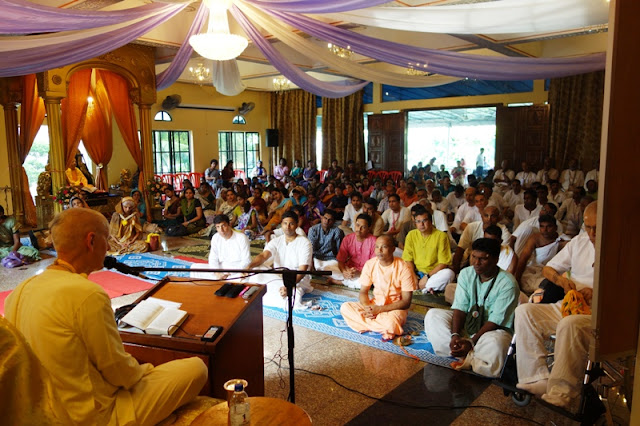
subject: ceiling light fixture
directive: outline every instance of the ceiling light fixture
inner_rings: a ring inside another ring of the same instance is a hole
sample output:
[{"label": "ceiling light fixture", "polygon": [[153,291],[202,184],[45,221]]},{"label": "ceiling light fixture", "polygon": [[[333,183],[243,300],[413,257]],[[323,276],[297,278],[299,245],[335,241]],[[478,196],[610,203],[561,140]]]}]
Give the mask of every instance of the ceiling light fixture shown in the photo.
[{"label": "ceiling light fixture", "polygon": [[334,44],[330,43],[328,43],[328,49],[334,54],[342,58],[346,59],[350,59],[353,53],[350,49],[350,47],[348,44],[346,48],[343,48]]},{"label": "ceiling light fixture", "polygon": [[196,67],[189,67],[189,70],[192,76],[193,77],[198,80],[198,84],[202,85],[204,81],[208,79],[210,74],[210,69],[205,67],[202,63],[198,63]]},{"label": "ceiling light fixture", "polygon": [[209,9],[209,18],[208,29],[206,33],[198,34],[194,35],[189,38],[189,43],[198,54],[208,59],[222,61],[234,59],[240,55],[245,50],[248,45],[248,40],[244,37],[230,33],[227,13],[227,9],[232,5],[232,0],[203,0]]},{"label": "ceiling light fixture", "polygon": [[423,64],[417,63],[414,64],[410,63],[409,62],[407,70],[406,68],[406,74],[412,76],[426,76],[430,73],[419,68],[423,68],[426,69],[428,65],[427,63]]},{"label": "ceiling light fixture", "polygon": [[291,82],[286,77],[282,76],[279,76],[273,79],[273,86],[276,92],[282,93],[283,92],[287,90],[289,90]]}]

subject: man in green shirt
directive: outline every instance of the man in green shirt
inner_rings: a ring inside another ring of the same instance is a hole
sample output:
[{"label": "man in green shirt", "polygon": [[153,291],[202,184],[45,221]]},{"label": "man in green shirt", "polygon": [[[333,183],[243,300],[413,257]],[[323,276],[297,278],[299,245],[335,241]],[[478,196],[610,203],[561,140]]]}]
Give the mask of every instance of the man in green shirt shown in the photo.
[{"label": "man in green shirt", "polygon": [[457,369],[472,369],[475,373],[489,377],[497,377],[502,369],[513,330],[514,313],[518,302],[519,288],[513,276],[497,266],[500,250],[500,244],[497,240],[482,238],[475,241],[472,246],[471,265],[460,272],[454,300],[451,310],[437,309],[430,309],[425,318],[425,331],[437,355],[446,357],[451,356],[458,357],[461,361],[451,364]]}]

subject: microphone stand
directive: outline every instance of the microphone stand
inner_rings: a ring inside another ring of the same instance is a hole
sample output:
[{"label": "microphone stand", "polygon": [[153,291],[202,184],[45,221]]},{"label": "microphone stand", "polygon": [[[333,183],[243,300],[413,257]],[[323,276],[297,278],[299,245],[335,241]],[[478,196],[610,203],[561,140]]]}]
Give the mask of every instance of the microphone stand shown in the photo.
[{"label": "microphone stand", "polygon": [[282,275],[284,285],[287,292],[287,305],[288,315],[286,323],[288,344],[288,360],[290,372],[289,376],[290,382],[289,401],[295,404],[295,380],[294,357],[294,339],[293,316],[293,305],[294,307],[293,293],[296,286],[297,275],[331,275],[331,271],[312,271],[292,270],[285,268],[280,269],[258,270],[234,269],[206,269],[174,268],[146,267],[127,267],[132,275],[144,276],[141,272],[203,272],[226,273],[274,274],[278,274]]}]

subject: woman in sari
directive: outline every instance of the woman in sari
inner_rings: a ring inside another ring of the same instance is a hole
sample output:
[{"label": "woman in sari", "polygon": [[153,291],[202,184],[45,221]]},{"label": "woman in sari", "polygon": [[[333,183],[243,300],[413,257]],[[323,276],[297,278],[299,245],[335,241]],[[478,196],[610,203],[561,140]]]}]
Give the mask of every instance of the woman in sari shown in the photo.
[{"label": "woman in sari", "polygon": [[141,191],[138,189],[133,189],[130,194],[136,203],[136,207],[137,209],[140,222],[143,226],[146,220],[146,204],[143,199]]},{"label": "woman in sari", "polygon": [[147,245],[142,239],[143,234],[142,227],[135,200],[131,197],[124,197],[116,207],[116,211],[112,216],[109,228],[109,254],[113,254],[117,255],[129,253],[142,253],[147,251]]},{"label": "woman in sari", "polygon": [[302,179],[302,175],[303,169],[301,166],[301,161],[299,160],[295,160],[294,162],[294,166],[291,172],[290,176],[297,182],[301,180]]},{"label": "woman in sari", "polygon": [[195,199],[195,189],[188,187],[183,190],[184,197],[180,202],[180,208],[183,218],[182,224],[186,229],[188,234],[192,234],[204,228],[206,224],[201,204],[199,200]]},{"label": "woman in sari", "polygon": [[90,208],[86,202],[85,200],[78,196],[73,196],[69,201],[69,208]]}]

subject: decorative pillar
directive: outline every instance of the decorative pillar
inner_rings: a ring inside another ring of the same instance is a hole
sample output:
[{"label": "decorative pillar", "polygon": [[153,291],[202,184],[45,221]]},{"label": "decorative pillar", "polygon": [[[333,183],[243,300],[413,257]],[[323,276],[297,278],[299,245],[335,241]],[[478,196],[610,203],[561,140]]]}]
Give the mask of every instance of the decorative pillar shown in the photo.
[{"label": "decorative pillar", "polygon": [[24,225],[24,214],[22,198],[23,198],[21,173],[21,165],[19,157],[18,111],[17,108],[18,102],[3,102],[4,115],[7,146],[8,161],[10,172],[11,193],[13,210],[13,215],[20,225]]},{"label": "decorative pillar", "polygon": [[[66,185],[66,179],[65,174],[66,166],[63,142],[61,118],[61,98],[57,97],[51,97],[45,96],[44,100],[47,117],[49,139],[50,143],[49,159],[50,161],[52,185],[54,195],[58,189]],[[55,213],[60,213],[63,209],[63,205],[56,202],[53,204]]]},{"label": "decorative pillar", "polygon": [[[139,110],[141,147],[143,166],[139,179],[139,188],[142,188],[145,195],[145,202],[147,206],[152,206],[150,197],[146,190],[146,182],[153,179],[154,175],[153,153],[152,134],[151,104],[139,104]],[[147,210],[148,216],[150,213],[152,208],[148,207]]]}]

